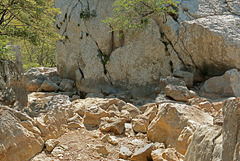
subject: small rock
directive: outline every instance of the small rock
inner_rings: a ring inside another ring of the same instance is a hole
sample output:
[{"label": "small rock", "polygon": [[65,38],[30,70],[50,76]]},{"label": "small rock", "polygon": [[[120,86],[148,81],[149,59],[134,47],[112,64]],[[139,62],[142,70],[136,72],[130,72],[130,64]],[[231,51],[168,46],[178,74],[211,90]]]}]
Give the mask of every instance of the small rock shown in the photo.
[{"label": "small rock", "polygon": [[110,154],[109,153],[109,152],[104,145],[97,145],[95,148],[95,149],[97,152],[102,154],[102,156]]},{"label": "small rock", "polygon": [[211,107],[212,107],[210,102],[208,101],[204,101],[206,102],[202,102],[197,105],[206,112],[211,112]]},{"label": "small rock", "polygon": [[187,89],[187,87],[183,86],[177,86],[171,85],[167,85],[164,90],[165,94],[170,97],[177,101],[181,101],[185,102],[189,99],[192,98],[197,97],[196,93],[193,91]]},{"label": "small rock", "polygon": [[110,117],[112,118],[106,117],[102,118],[101,117],[101,122],[99,127],[101,131],[106,132],[113,132],[117,135],[119,135],[123,134],[123,133],[125,129],[124,122],[125,124],[125,119],[116,117]]},{"label": "small rock", "polygon": [[159,149],[152,151],[151,156],[153,161],[164,161],[162,160],[171,161],[183,161],[184,157],[184,156],[179,153],[174,149],[173,148],[170,148],[166,149]]},{"label": "small rock", "polygon": [[53,81],[47,80],[45,80],[42,84],[40,88],[42,90],[46,92],[55,92],[59,90],[60,89],[58,85],[57,84],[52,82]]},{"label": "small rock", "polygon": [[213,103],[212,104],[213,108],[218,111],[223,108],[223,103],[221,102],[215,102]]},{"label": "small rock", "polygon": [[49,153],[50,152],[61,142],[59,140],[55,139],[50,139],[45,142],[46,149]]},{"label": "small rock", "polygon": [[[147,131],[148,126],[149,122],[147,118],[143,116],[139,118],[137,118],[132,120],[133,129],[135,132],[139,132],[146,133]],[[139,116],[141,116],[140,114]]]},{"label": "small rock", "polygon": [[119,154],[119,158],[126,159],[128,159],[132,154],[132,152],[128,149],[130,148],[125,147],[121,147],[120,150]]},{"label": "small rock", "polygon": [[38,79],[33,79],[35,80],[31,80],[26,86],[27,92],[34,92],[38,91],[38,89],[42,86],[40,85],[44,82]]},{"label": "small rock", "polygon": [[107,134],[104,136],[103,137],[101,140],[104,142],[107,142],[113,144],[113,145],[117,145],[118,143],[118,139],[117,141],[116,137],[112,136],[109,135],[111,134]]},{"label": "small rock", "polygon": [[137,150],[137,148],[135,151],[130,160],[133,161],[146,161],[151,160],[151,153],[152,151],[155,147],[153,143],[149,144],[148,144],[144,146],[144,147]]}]

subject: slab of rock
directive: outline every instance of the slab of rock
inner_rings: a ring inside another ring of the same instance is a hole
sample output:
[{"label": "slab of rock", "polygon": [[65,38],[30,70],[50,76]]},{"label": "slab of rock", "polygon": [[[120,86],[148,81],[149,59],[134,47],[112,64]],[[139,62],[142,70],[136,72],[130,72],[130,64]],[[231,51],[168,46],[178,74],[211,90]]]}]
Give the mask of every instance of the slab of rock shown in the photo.
[{"label": "slab of rock", "polygon": [[[185,155],[184,161],[205,161],[209,160],[216,161],[221,161],[222,155],[222,128],[219,126],[205,125],[203,125],[198,128],[197,129],[194,134],[191,142]],[[229,160],[229,159],[230,158],[226,159]]]},{"label": "slab of rock", "polygon": [[117,135],[120,135],[124,133],[125,128],[124,123],[125,123],[125,119],[116,117],[103,117],[102,119],[101,117],[101,122],[99,126],[100,130],[104,132],[113,132]]},{"label": "slab of rock", "polygon": [[240,85],[239,87],[240,81],[240,74],[238,70],[236,69],[232,69],[227,71],[226,71],[224,75],[210,78],[204,83],[201,89],[205,92],[210,93],[226,96],[233,96],[240,97]]},{"label": "slab of rock", "polygon": [[187,89],[187,87],[183,86],[176,86],[169,84],[171,85],[167,85],[164,90],[164,93],[168,96],[172,98],[177,101],[184,101],[184,102],[188,100],[189,99],[197,97],[196,93],[193,91]]},{"label": "slab of rock", "polygon": [[59,140],[55,139],[50,139],[45,142],[46,149],[49,153],[50,152],[61,142]]},{"label": "slab of rock", "polygon": [[151,154],[152,150],[156,147],[155,146],[153,143],[149,144],[148,144],[143,147],[144,148],[136,149],[134,153],[130,159],[132,161],[146,161],[151,160]]},{"label": "slab of rock", "polygon": [[176,70],[173,72],[173,76],[174,76],[185,82],[186,86],[190,88],[191,87],[193,87],[194,74],[190,72],[186,71]]},{"label": "slab of rock", "polygon": [[40,89],[46,92],[56,92],[60,89],[58,85],[57,84],[52,82],[53,81],[48,80],[45,80],[41,85]]},{"label": "slab of rock", "polygon": [[0,157],[2,161],[8,161],[12,160],[17,161],[29,160],[30,159],[38,153],[41,152],[44,146],[44,142],[42,138],[39,135],[28,130],[22,126],[21,121],[18,117],[18,116],[11,112],[8,108],[0,107]]},{"label": "slab of rock", "polygon": [[173,148],[168,148],[166,149],[157,149],[153,151],[152,150],[151,156],[153,161],[183,161],[184,157],[184,156],[179,153]]},{"label": "slab of rock", "polygon": [[160,105],[159,110],[156,117],[153,120],[148,127],[148,130],[147,135],[148,139],[154,142],[161,142],[166,143],[167,146],[170,146],[174,148],[180,153],[184,155],[190,143],[195,130],[199,125],[204,124],[213,124],[213,117],[206,113],[191,106],[175,103],[166,103]]}]

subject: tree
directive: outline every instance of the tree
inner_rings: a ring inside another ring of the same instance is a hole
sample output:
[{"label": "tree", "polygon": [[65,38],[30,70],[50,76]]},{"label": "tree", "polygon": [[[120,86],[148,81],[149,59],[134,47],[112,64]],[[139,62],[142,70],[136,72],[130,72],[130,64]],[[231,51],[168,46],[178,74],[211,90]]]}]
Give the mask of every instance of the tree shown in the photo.
[{"label": "tree", "polygon": [[0,0],[0,36],[5,35],[5,36],[16,37],[28,40],[30,42],[35,45],[41,42],[45,42],[46,39],[59,38],[53,27],[54,17],[60,10],[53,8],[54,0]]},{"label": "tree", "polygon": [[113,30],[116,31],[135,31],[139,29],[144,29],[145,26],[149,23],[149,19],[151,15],[156,14],[154,15],[167,14],[176,15],[177,13],[178,2],[174,0],[116,0],[114,3],[114,12],[112,17],[110,17],[102,22],[110,24]]}]

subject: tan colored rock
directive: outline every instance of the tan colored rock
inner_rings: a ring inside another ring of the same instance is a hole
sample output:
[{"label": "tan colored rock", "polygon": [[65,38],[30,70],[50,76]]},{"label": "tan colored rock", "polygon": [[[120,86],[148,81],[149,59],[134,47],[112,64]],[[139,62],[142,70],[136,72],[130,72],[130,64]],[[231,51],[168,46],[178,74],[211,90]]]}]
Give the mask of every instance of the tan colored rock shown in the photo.
[{"label": "tan colored rock", "polygon": [[1,161],[19,161],[28,160],[34,156],[38,153],[41,152],[44,146],[44,142],[42,138],[37,134],[30,131],[29,131],[21,125],[21,121],[12,111],[7,109],[9,108],[1,107],[0,110],[0,153]]},{"label": "tan colored rock", "polygon": [[61,135],[68,131],[67,124],[69,122],[67,122],[69,118],[73,117],[73,109],[71,109],[71,102],[69,101],[69,97],[65,95],[55,95],[57,96],[53,96],[51,100],[46,104],[46,108],[47,112],[45,115],[43,115],[40,117],[35,118],[36,124],[40,131],[41,131],[41,135],[44,140],[52,139],[56,139],[57,138]]},{"label": "tan colored rock", "polygon": [[212,105],[214,109],[218,111],[223,108],[223,103],[221,102],[213,102]]},{"label": "tan colored rock", "polygon": [[146,133],[148,128],[149,121],[146,117],[139,115],[139,118],[138,116],[134,119],[132,119],[133,130],[136,132],[139,132]]},{"label": "tan colored rock", "polygon": [[173,76],[174,76],[181,80],[185,82],[186,86],[190,88],[193,87],[194,74],[190,72],[186,71],[176,70],[173,72]]},{"label": "tan colored rock", "polygon": [[202,109],[207,112],[211,112],[212,106],[212,104],[208,101],[204,102],[202,102],[197,105]]},{"label": "tan colored rock", "polygon": [[102,155],[102,156],[110,154],[109,153],[109,152],[106,147],[107,146],[102,145],[97,145],[95,148],[96,151]]},{"label": "tan colored rock", "polygon": [[168,96],[172,98],[177,101],[182,101],[186,102],[189,99],[197,97],[196,93],[193,91],[187,89],[187,87],[181,86],[176,86],[169,84],[171,85],[167,85],[164,90],[164,93]]},{"label": "tan colored rock", "polygon": [[125,119],[116,117],[105,117],[101,118],[101,121],[99,127],[101,131],[106,132],[112,132],[116,134],[116,135],[120,135],[124,133],[125,128],[124,123],[125,123]]},{"label": "tan colored rock", "polygon": [[132,118],[133,118],[140,114],[140,110],[135,106],[129,103],[128,103],[124,106],[123,106],[121,110],[127,110],[130,114]]},{"label": "tan colored rock", "polygon": [[[196,130],[193,136],[191,144],[189,146],[187,151],[185,155],[184,161],[205,161],[210,160],[217,161],[221,161],[222,155],[222,139],[221,130],[222,130],[220,126],[204,125],[203,125],[196,129]],[[229,159],[230,158],[226,159],[229,160]]]},{"label": "tan colored rock", "polygon": [[136,149],[132,156],[130,160],[133,161],[146,161],[151,160],[151,153],[152,151],[155,147],[153,143],[149,144],[148,144],[143,147],[144,148]]},{"label": "tan colored rock", "polygon": [[49,153],[50,152],[61,142],[59,140],[55,139],[50,139],[45,142],[46,149]]},{"label": "tan colored rock", "polygon": [[156,117],[153,120],[148,127],[148,130],[147,135],[148,139],[154,142],[161,142],[166,143],[166,146],[169,147],[175,148],[178,152],[184,155],[190,143],[195,130],[199,125],[207,123],[208,124],[213,124],[213,120],[212,116],[197,109],[191,106],[175,103],[166,103],[160,105],[159,110]]},{"label": "tan colored rock", "polygon": [[[79,99],[72,102],[73,108],[74,108],[74,112],[78,113],[81,117],[83,117],[86,111],[90,109],[90,107],[99,107],[104,110],[106,110],[112,105],[116,105],[121,111],[120,107],[121,109],[126,103],[116,98],[111,99],[95,98],[88,98],[84,99]],[[121,105],[122,104],[124,105]]]},{"label": "tan colored rock", "polygon": [[108,117],[109,115],[109,113],[108,113],[104,110],[96,106],[93,106],[89,107],[85,113],[84,118],[84,122],[83,120],[84,125],[97,125],[97,127],[100,123],[100,119],[104,117]]},{"label": "tan colored rock", "polygon": [[184,156],[179,153],[173,148],[169,148],[165,149],[159,149],[152,151],[151,156],[153,161],[183,161],[184,157]]}]

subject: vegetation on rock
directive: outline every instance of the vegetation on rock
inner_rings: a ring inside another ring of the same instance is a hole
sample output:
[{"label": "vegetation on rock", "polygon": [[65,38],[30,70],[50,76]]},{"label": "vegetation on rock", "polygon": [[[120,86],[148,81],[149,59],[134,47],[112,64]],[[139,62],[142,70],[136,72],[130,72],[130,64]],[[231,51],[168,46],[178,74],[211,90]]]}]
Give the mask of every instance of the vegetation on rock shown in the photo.
[{"label": "vegetation on rock", "polygon": [[163,15],[168,14],[173,15],[178,14],[176,10],[178,6],[178,2],[174,0],[116,0],[114,3],[113,8],[114,6],[114,12],[112,17],[109,17],[105,20],[102,22],[110,24],[113,29],[113,30],[118,31],[127,31],[131,30],[132,31],[136,31],[139,29],[144,29],[145,27],[149,22],[149,17],[154,14],[160,15],[162,14]]}]

